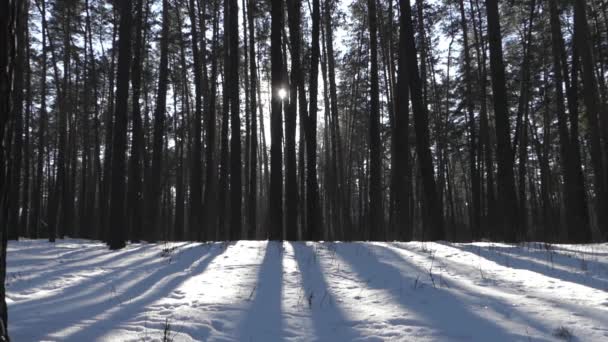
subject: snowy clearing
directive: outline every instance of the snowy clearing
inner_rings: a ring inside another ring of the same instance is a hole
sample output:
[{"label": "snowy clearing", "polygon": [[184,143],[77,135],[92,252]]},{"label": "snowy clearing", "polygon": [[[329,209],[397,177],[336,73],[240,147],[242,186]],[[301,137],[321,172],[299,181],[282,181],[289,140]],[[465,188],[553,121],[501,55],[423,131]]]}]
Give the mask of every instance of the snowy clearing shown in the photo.
[{"label": "snowy clearing", "polygon": [[322,243],[247,241],[232,243],[210,243],[132,244],[120,251],[110,251],[100,242],[69,239],[52,244],[39,240],[25,240],[9,243],[7,285],[10,335],[14,341],[144,341],[161,340],[168,323],[168,337],[176,341],[460,341],[608,341],[608,244],[578,246],[533,244],[518,246],[494,243],[457,244],[453,243]]}]

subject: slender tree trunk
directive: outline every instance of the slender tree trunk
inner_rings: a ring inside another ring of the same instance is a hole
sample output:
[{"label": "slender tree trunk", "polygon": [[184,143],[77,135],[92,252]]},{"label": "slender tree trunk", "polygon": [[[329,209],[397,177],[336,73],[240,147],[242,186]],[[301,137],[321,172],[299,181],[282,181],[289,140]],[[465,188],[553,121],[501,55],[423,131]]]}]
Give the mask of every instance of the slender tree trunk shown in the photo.
[{"label": "slender tree trunk", "polygon": [[376,0],[368,0],[368,5],[371,59],[370,80],[370,106],[369,129],[370,139],[369,143],[370,149],[370,168],[369,175],[370,179],[369,196],[369,202],[370,218],[367,238],[370,240],[386,240],[386,233],[384,227],[384,220],[382,186],[382,177],[381,156],[379,92],[378,71],[377,40],[377,23]]},{"label": "slender tree trunk", "polygon": [[258,86],[256,61],[255,42],[254,0],[248,0],[248,12],[249,42],[249,49],[250,87],[250,92],[251,136],[249,155],[250,160],[249,189],[248,205],[249,211],[248,215],[249,221],[248,231],[246,235],[248,239],[253,239],[256,237],[257,225],[257,209],[258,187],[257,181],[258,155],[257,151],[258,147],[257,118],[256,119],[257,107],[256,90]]},{"label": "slender tree trunk", "polygon": [[228,45],[230,66],[226,75],[229,75],[230,93],[231,132],[230,161],[230,207],[231,211],[230,230],[230,236],[231,240],[237,240],[241,237],[242,221],[242,184],[241,161],[241,145],[240,122],[239,91],[239,64],[238,19],[238,4],[237,0],[229,0],[225,2],[229,5],[229,47]]},{"label": "slender tree trunk", "polygon": [[23,205],[20,199],[21,180],[23,141],[24,86],[26,58],[26,52],[27,10],[28,1],[23,0],[16,3],[15,26],[16,44],[13,77],[12,101],[14,134],[12,144],[12,169],[10,172],[10,182],[9,197],[12,202],[8,216],[8,231],[7,238],[11,240],[18,240],[20,233],[19,228],[20,212]]},{"label": "slender tree trunk", "polygon": [[[608,235],[608,211],[604,208],[608,208],[608,191],[606,169],[604,165],[604,160],[606,160],[605,151],[602,150],[599,116],[602,115],[601,110],[601,104],[598,91],[597,80],[595,72],[595,64],[591,46],[591,39],[586,14],[586,2],[582,0],[576,0],[574,6],[574,13],[575,31],[574,35],[581,60],[583,88],[583,98],[587,112],[587,117],[590,134],[590,150],[596,197],[596,203],[597,222],[598,226],[604,235]],[[579,231],[580,235],[573,236],[574,241],[580,243],[590,241],[591,236],[585,236],[585,231]],[[571,80],[576,83],[576,78]]]},{"label": "slender tree trunk", "polygon": [[410,196],[408,183],[411,176],[411,169],[409,163],[409,78],[407,66],[406,52],[407,47],[406,30],[407,21],[412,19],[406,16],[405,0],[400,0],[399,7],[400,15],[399,24],[399,60],[397,76],[396,113],[394,122],[393,133],[392,159],[393,165],[391,178],[392,182],[392,194],[394,195],[392,207],[394,212],[391,213],[392,225],[392,229],[396,231],[398,237],[404,241],[410,241],[413,236],[413,228],[410,222],[409,200]]},{"label": "slender tree trunk", "polygon": [[[24,156],[24,164],[23,168],[24,174],[23,179],[22,199],[23,207],[19,224],[19,229],[22,235],[27,237],[31,237],[29,226],[30,210],[31,206],[30,199],[34,197],[30,193],[31,189],[30,182],[30,164],[32,160],[33,153],[30,141],[30,124],[31,120],[33,96],[32,86],[31,77],[32,79],[31,60],[31,50],[29,45],[30,39],[29,31],[27,28],[25,40],[26,44],[26,72],[26,88],[25,121],[24,125],[25,129],[24,134],[24,146],[23,150]],[[29,0],[24,6],[29,10]]]},{"label": "slender tree trunk", "polygon": [[126,170],[125,155],[126,150],[128,98],[129,92],[129,74],[131,55],[131,30],[132,8],[130,0],[125,0],[117,4],[120,13],[119,42],[117,73],[116,106],[114,115],[115,119],[115,123],[113,131],[112,175],[112,197],[110,209],[110,224],[108,238],[108,244],[111,249],[119,249],[125,247],[125,231],[126,227],[125,212],[125,174]]},{"label": "slender tree trunk", "polygon": [[471,61],[468,32],[468,20],[465,13],[464,0],[459,0],[459,5],[461,20],[461,25],[463,36],[464,65],[465,91],[465,96],[466,106],[469,128],[469,164],[472,193],[471,194],[472,198],[470,212],[469,214],[470,218],[471,236],[473,240],[479,240],[481,237],[481,198],[479,172],[477,169],[477,138],[474,114],[473,83],[474,81],[471,69]]},{"label": "slender tree trunk", "polygon": [[490,63],[492,75],[492,82],[497,143],[498,177],[498,195],[500,204],[502,230],[499,234],[511,243],[523,238],[521,228],[517,221],[518,215],[518,208],[515,193],[515,186],[513,168],[513,156],[509,130],[510,130],[508,106],[506,89],[505,72],[502,49],[502,38],[500,30],[500,26],[497,0],[486,0],[490,54]]},{"label": "slender tree trunk", "polygon": [[100,230],[98,233],[101,239],[108,241],[109,223],[108,214],[110,206],[110,201],[112,185],[113,140],[114,122],[113,118],[114,108],[114,91],[115,73],[116,45],[118,30],[118,26],[116,22],[117,11],[114,7],[113,26],[112,54],[109,74],[108,99],[108,105],[106,109],[105,127],[104,160],[102,187],[100,195]]},{"label": "slender tree trunk", "polygon": [[307,240],[319,241],[322,235],[321,228],[321,222],[319,202],[319,196],[317,172],[317,100],[319,60],[320,56],[320,9],[319,0],[313,0],[312,15],[312,43],[310,81],[309,91],[310,93],[310,105],[306,127],[306,132],[307,171],[307,176],[306,180],[307,188]]},{"label": "slender tree trunk", "polygon": [[298,88],[302,76],[300,54],[301,38],[300,33],[301,17],[301,10],[299,1],[287,0],[287,8],[289,16],[290,43],[291,49],[291,74],[289,96],[289,104],[286,112],[285,125],[285,153],[286,175],[286,239],[292,241],[297,240],[298,214],[298,188],[296,170],[296,132],[297,110]]},{"label": "slender tree trunk", "polygon": [[134,23],[135,32],[133,52],[134,56],[132,66],[132,131],[131,150],[129,160],[129,174],[127,196],[127,210],[130,236],[133,242],[139,241],[142,237],[143,222],[142,203],[143,198],[142,177],[142,159],[144,152],[144,142],[140,103],[142,60],[143,32],[144,0],[137,0],[135,4],[136,10],[135,25]]},{"label": "slender tree trunk", "polygon": [[145,201],[147,209],[145,225],[149,231],[145,234],[150,242],[154,240],[160,235],[160,216],[159,218],[162,192],[161,181],[162,161],[162,157],[164,142],[166,101],[166,97],[168,85],[168,56],[169,24],[169,7],[168,0],[163,0],[162,5],[162,25],[160,43],[160,58],[158,88],[156,107],[154,114],[154,128],[153,141],[152,162],[150,170],[146,175],[150,177],[146,181],[146,192]]},{"label": "slender tree trunk", "polygon": [[283,222],[283,183],[282,160],[282,100],[279,96],[278,92],[282,86],[282,76],[283,62],[281,53],[282,39],[281,35],[283,24],[283,11],[282,0],[272,0],[271,5],[271,109],[271,172],[269,204],[269,240],[282,240]]},{"label": "slender tree trunk", "polygon": [[564,96],[562,84],[567,75],[564,77],[561,57],[561,49],[563,45],[563,39],[561,30],[561,26],[557,4],[557,0],[551,0],[549,4],[550,10],[550,18],[552,42],[553,66],[553,72],[555,80],[556,106],[556,111],[558,122],[558,129],[560,140],[560,153],[561,167],[564,178],[564,188],[563,195],[566,211],[566,222],[568,230],[569,239],[575,239],[580,234],[583,238],[591,235],[589,223],[588,210],[586,194],[584,190],[584,184],[577,184],[577,173],[580,172],[580,160],[576,161],[576,157],[573,150],[574,149],[568,129]]},{"label": "slender tree trunk", "polygon": [[[424,239],[435,240],[439,240],[444,238],[443,213],[442,205],[439,199],[435,180],[433,162],[430,149],[430,145],[428,115],[425,104],[423,101],[423,85],[419,74],[414,37],[413,26],[411,20],[405,20],[406,53],[405,58],[406,59],[413,114],[414,114],[414,123],[416,134],[416,149],[419,160],[418,162],[422,176],[422,184],[424,189],[423,206]],[[411,18],[411,8],[409,2],[404,0],[402,12],[405,18]],[[421,65],[425,62],[421,60]]]},{"label": "slender tree trunk", "polygon": [[[194,77],[195,99],[195,109],[193,121],[192,150],[190,170],[190,210],[189,231],[192,237],[196,237],[200,240],[204,240],[202,222],[200,213],[202,208],[202,134],[201,130],[202,110],[202,71],[201,54],[199,51],[199,40],[197,28],[196,7],[194,0],[189,0],[189,13],[191,25],[192,48],[193,58]],[[198,19],[203,20],[203,18]]]},{"label": "slender tree trunk", "polygon": [[31,238],[37,238],[40,232],[43,203],[43,177],[45,149],[46,145],[45,140],[45,134],[47,118],[46,105],[46,80],[47,70],[46,51],[47,47],[46,42],[46,2],[43,0],[40,7],[41,11],[42,52],[40,87],[40,109],[38,123],[38,131],[37,162],[35,182],[33,193],[36,197],[32,198],[33,202],[29,229],[32,234]]},{"label": "slender tree trunk", "polygon": [[344,161],[339,118],[337,89],[336,82],[334,43],[333,42],[332,9],[331,0],[326,0],[324,14],[325,30],[327,38],[326,44],[327,48],[327,57],[331,111],[330,127],[333,144],[333,167],[336,173],[336,181],[335,187],[337,191],[336,198],[337,209],[339,217],[336,218],[339,225],[338,228],[340,231],[338,238],[343,239],[343,234],[345,226],[350,226],[349,220],[346,214],[346,206],[344,176]]},{"label": "slender tree trunk", "polygon": [[10,208],[9,196],[9,185],[10,181],[9,176],[6,172],[8,153],[8,144],[12,128],[6,129],[13,114],[11,106],[11,100],[14,83],[14,78],[12,65],[16,57],[16,50],[21,48],[15,45],[15,40],[16,31],[21,26],[18,24],[20,16],[20,6],[13,1],[9,0],[0,3],[0,340],[9,340],[7,323],[8,319],[7,305],[5,299],[6,254],[7,250],[7,235],[8,231],[7,226],[7,215]]}]

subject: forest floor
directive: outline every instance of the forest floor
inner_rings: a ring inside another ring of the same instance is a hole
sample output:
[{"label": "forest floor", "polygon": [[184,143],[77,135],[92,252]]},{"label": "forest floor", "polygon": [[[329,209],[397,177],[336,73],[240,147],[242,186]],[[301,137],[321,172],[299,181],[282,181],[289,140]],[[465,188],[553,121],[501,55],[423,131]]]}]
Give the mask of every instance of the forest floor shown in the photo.
[{"label": "forest floor", "polygon": [[40,240],[24,240],[8,243],[7,297],[9,310],[9,333],[14,341],[163,341],[164,335],[175,341],[427,341],[608,341],[608,244],[568,245],[478,243],[468,244],[444,243],[322,243],[247,241],[232,243],[206,243],[131,244],[121,250],[109,252],[103,243],[84,240],[66,239],[53,244]]}]

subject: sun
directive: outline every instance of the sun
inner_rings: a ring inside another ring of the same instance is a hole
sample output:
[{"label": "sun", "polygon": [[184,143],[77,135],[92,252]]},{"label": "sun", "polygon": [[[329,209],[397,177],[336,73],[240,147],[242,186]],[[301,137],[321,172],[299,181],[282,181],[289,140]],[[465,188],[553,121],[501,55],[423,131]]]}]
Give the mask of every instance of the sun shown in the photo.
[{"label": "sun", "polygon": [[283,88],[279,88],[278,93],[279,98],[282,100],[284,100],[285,99],[287,95],[287,91]]}]

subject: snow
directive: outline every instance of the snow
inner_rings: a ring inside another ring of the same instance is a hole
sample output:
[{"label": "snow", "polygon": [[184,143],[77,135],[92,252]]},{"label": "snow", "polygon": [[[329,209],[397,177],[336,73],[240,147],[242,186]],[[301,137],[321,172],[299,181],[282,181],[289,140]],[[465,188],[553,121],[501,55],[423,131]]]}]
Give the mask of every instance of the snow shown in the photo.
[{"label": "snow", "polygon": [[526,341],[574,340],[579,341],[608,341],[608,244],[570,245],[475,243],[323,243],[248,241],[228,243],[191,243],[131,244],[119,251],[110,251],[101,243],[86,240],[66,239],[53,244],[40,240],[24,240],[8,243],[7,297],[10,333],[13,341],[162,341],[164,328],[169,324],[168,337],[176,341]]}]

